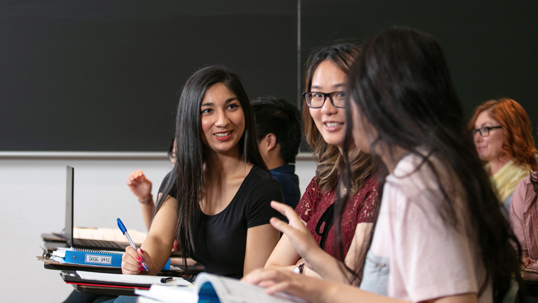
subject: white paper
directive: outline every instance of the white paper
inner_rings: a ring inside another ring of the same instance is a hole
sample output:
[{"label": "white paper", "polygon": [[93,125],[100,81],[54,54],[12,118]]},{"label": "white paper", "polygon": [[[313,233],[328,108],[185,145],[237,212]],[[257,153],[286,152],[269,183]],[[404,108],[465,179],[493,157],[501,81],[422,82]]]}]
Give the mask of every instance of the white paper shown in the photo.
[{"label": "white paper", "polygon": [[124,252],[120,251],[97,250],[82,249],[74,248],[73,248],[57,248],[57,250],[53,251],[52,254],[53,257],[65,258],[65,255],[66,251],[77,251],[81,252],[100,253],[105,253],[110,254],[123,255]]},{"label": "white paper", "polygon": [[195,287],[174,287],[159,285],[152,285],[150,290],[145,290],[135,289],[135,294],[160,302],[169,303],[195,303],[198,301],[198,297],[195,292]]},{"label": "white paper", "polygon": [[158,276],[136,275],[131,275],[115,274],[94,272],[82,271],[77,271],[77,273],[82,279],[89,280],[93,280],[107,282],[116,282],[132,284],[156,284],[174,286],[180,285],[185,286],[191,285],[191,283],[179,277],[173,277],[172,280],[162,283],[161,280],[162,278],[166,278],[166,276]]}]

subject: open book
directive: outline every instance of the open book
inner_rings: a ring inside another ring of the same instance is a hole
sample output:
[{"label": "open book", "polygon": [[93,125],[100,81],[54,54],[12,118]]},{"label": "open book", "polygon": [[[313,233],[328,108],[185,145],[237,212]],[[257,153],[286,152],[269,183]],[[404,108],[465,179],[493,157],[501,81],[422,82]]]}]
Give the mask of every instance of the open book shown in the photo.
[{"label": "open book", "polygon": [[153,302],[188,303],[193,303],[204,302],[211,303],[215,302],[228,303],[284,303],[305,302],[304,300],[282,293],[271,295],[266,294],[264,288],[258,286],[247,284],[235,279],[206,273],[201,273],[196,278],[194,282],[194,287],[175,287],[156,285],[152,285],[150,290],[135,290],[136,294],[149,299]]}]

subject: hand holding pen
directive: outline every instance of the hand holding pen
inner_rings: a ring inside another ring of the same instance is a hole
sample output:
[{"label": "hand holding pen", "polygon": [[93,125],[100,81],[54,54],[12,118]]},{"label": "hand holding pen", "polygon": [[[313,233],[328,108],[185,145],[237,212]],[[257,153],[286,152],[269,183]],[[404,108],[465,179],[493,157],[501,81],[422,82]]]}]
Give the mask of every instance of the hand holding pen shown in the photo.
[{"label": "hand holding pen", "polygon": [[[137,252],[137,248],[133,241],[132,240],[126,228],[120,219],[118,217],[117,222],[118,226],[123,234],[125,235],[131,247]],[[148,272],[148,268],[146,264],[143,260],[138,254],[135,259],[142,265],[146,272],[147,270]],[[124,256],[124,262],[122,262],[122,271],[124,268],[123,263],[125,263],[125,254]],[[143,253],[143,252],[140,248],[140,252]],[[127,248],[126,251],[128,253]],[[141,268],[140,271],[142,270]]]}]

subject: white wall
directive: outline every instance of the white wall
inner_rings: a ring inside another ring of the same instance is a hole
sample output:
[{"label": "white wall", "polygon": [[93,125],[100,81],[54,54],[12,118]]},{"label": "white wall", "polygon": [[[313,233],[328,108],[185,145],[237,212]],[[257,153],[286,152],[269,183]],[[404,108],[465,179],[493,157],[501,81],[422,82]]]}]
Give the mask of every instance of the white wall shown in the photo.
[{"label": "white wall", "polygon": [[[36,256],[41,255],[42,242],[40,234],[61,231],[64,226],[66,183],[66,164],[75,167],[75,224],[79,226],[116,228],[116,218],[120,217],[129,229],[145,230],[136,198],[132,195],[125,182],[129,173],[136,169],[142,169],[149,179],[153,181],[153,193],[155,197],[161,180],[171,168],[169,163],[163,156],[162,159],[144,160],[129,160],[39,159],[0,159],[0,261],[1,267],[0,284],[3,290],[1,302],[62,302],[72,290],[72,286],[65,284],[59,276],[59,271],[44,269],[41,261],[36,260]],[[297,167],[302,193],[315,173],[315,162],[308,160],[297,161]]]}]

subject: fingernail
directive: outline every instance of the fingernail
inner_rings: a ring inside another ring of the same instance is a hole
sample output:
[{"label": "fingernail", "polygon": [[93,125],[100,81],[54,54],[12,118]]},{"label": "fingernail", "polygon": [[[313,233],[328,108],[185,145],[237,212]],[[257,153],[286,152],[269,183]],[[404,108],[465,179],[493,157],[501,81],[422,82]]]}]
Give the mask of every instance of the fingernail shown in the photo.
[{"label": "fingernail", "polygon": [[136,257],[137,261],[142,262],[142,258],[139,256]]},{"label": "fingernail", "polygon": [[139,248],[141,253],[143,254],[145,252],[140,248]]},{"label": "fingernail", "polygon": [[145,269],[143,267],[139,267],[139,271],[144,271]]}]

